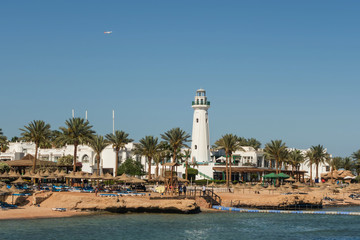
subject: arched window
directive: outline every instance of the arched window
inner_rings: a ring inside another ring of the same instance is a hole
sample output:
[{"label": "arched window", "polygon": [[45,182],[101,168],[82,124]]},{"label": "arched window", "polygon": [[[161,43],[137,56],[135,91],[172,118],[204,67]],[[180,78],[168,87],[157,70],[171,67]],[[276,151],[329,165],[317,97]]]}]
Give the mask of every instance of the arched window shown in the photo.
[{"label": "arched window", "polygon": [[89,156],[87,155],[85,155],[83,156],[81,161],[84,163],[89,163]]},{"label": "arched window", "polygon": [[197,117],[196,120],[197,124],[199,121],[199,119]]},{"label": "arched window", "polygon": [[195,151],[197,149],[197,145],[195,145]]}]

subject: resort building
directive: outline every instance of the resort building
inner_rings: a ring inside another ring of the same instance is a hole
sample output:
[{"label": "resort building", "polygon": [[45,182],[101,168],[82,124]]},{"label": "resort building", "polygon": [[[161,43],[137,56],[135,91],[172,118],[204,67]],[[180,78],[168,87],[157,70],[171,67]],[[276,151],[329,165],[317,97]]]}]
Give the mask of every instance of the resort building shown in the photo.
[{"label": "resort building", "polygon": [[[197,179],[225,179],[225,152],[221,150],[210,150],[209,133],[209,119],[208,110],[210,107],[210,103],[207,98],[205,89],[198,89],[195,98],[191,105],[194,110],[191,149],[191,157],[188,164],[198,170]],[[232,165],[232,174],[231,179],[234,181],[260,181],[264,175],[275,171],[275,161],[271,162],[265,158],[263,149],[254,149],[253,147],[243,146],[241,150],[234,152],[231,159]],[[19,160],[28,154],[35,155],[35,144],[26,142],[11,142],[8,150],[4,153],[0,153],[0,161],[8,161]],[[92,173],[97,171],[96,153],[88,146],[84,145],[78,146],[77,161],[82,167],[82,171]],[[38,154],[38,159],[44,161],[57,162],[60,157],[74,154],[74,145],[68,145],[61,148],[39,149]],[[115,157],[116,153],[110,144],[101,152],[100,167],[100,173],[109,173],[115,175],[114,171],[116,162]],[[134,147],[136,143],[129,143],[119,152],[119,165],[129,157],[144,164],[144,169],[148,170],[148,162],[145,156],[138,156],[133,153]],[[316,166],[312,165],[312,176],[310,176],[310,170],[308,164],[302,163],[297,174],[302,178],[315,178]],[[180,178],[185,172],[185,160],[180,160],[180,165],[177,169]],[[330,171],[330,167],[322,163],[319,167],[319,176]],[[283,166],[281,171],[293,175],[294,171],[289,167]],[[151,168],[151,174],[155,176],[156,165],[152,161]],[[304,153],[309,150],[300,150]]]}]

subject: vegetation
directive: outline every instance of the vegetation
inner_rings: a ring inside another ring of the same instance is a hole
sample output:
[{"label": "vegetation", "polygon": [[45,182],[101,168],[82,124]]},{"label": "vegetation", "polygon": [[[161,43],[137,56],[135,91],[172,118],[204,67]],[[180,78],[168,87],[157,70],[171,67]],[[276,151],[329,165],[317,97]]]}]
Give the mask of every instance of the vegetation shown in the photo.
[{"label": "vegetation", "polygon": [[174,128],[169,130],[163,134],[161,134],[161,138],[167,142],[170,146],[173,152],[173,163],[176,162],[177,152],[179,150],[183,147],[185,147],[189,148],[190,147],[185,144],[190,141],[190,135],[188,134],[184,131],[179,128]]},{"label": "vegetation", "polygon": [[281,163],[285,159],[288,152],[287,153],[287,148],[285,143],[282,142],[282,140],[271,140],[271,142],[266,144],[264,150],[267,155],[270,159],[274,159],[276,164],[276,174],[278,174],[280,170],[279,168]]},{"label": "vegetation", "polygon": [[[294,176],[294,170],[297,171],[299,171],[300,166],[305,160],[304,156],[303,155],[300,150],[296,149],[295,149],[291,151],[290,151],[288,155],[288,161],[287,161],[292,167],[292,176]],[[298,179],[300,177],[299,173],[298,175]]]},{"label": "vegetation", "polygon": [[0,163],[0,172],[3,173],[6,171],[7,173],[10,169],[10,168],[8,164],[4,163]]},{"label": "vegetation", "polygon": [[60,127],[61,133],[57,139],[55,140],[59,144],[73,144],[74,146],[73,167],[73,171],[76,172],[76,167],[77,149],[79,144],[88,144],[93,138],[93,134],[95,133],[92,129],[92,127],[88,121],[82,118],[71,118],[71,119],[65,121],[65,127]]},{"label": "vegetation", "polygon": [[89,142],[89,145],[95,153],[96,155],[96,161],[97,165],[98,175],[101,175],[100,170],[101,153],[108,145],[108,141],[104,139],[104,137],[99,135],[95,135]]},{"label": "vegetation", "polygon": [[149,136],[145,136],[144,138],[140,139],[139,144],[136,144],[135,147],[135,151],[134,149],[135,154],[140,154],[138,155],[146,156],[148,161],[148,179],[151,179],[151,162],[154,157],[158,152],[160,148],[160,146],[158,143],[158,139],[157,137]]},{"label": "vegetation", "polygon": [[117,174],[120,175],[124,173],[130,175],[135,176],[140,176],[144,175],[144,167],[141,163],[130,158],[129,158],[127,159],[126,159],[124,163],[123,163],[119,166]]},{"label": "vegetation", "polygon": [[42,144],[48,141],[51,135],[50,125],[41,120],[35,120],[31,122],[26,126],[24,126],[24,129],[20,128],[20,131],[22,131],[21,135],[23,140],[36,143],[35,144],[35,154],[33,164],[33,169],[32,167],[33,172],[35,172],[36,166],[38,149],[41,145]]},{"label": "vegetation", "polygon": [[247,139],[243,137],[239,137],[238,140],[239,145],[242,146],[248,146],[252,147],[256,150],[258,150],[261,146],[261,142],[257,140],[254,138],[249,138]]},{"label": "vegetation", "polygon": [[228,187],[229,185],[229,181],[231,181],[231,173],[232,175],[231,168],[231,163],[232,153],[241,148],[239,145],[237,136],[232,134],[225,134],[220,139],[215,142],[215,145],[217,149],[222,149],[225,151],[226,159],[226,183]]},{"label": "vegetation", "polygon": [[61,166],[71,166],[73,162],[73,156],[69,155],[64,156],[60,157],[57,161],[57,164]]},{"label": "vegetation", "polygon": [[328,153],[327,155],[326,150],[322,145],[318,145],[316,146],[311,146],[310,152],[311,150],[312,154],[313,160],[313,164],[315,164],[316,168],[316,173],[315,177],[317,183],[319,179],[318,169],[320,164],[325,163],[327,158],[328,158]]},{"label": "vegetation", "polygon": [[115,134],[108,134],[105,136],[107,140],[111,143],[113,148],[115,151],[115,173],[119,172],[118,171],[119,161],[119,153],[121,149],[125,148],[125,145],[133,141],[133,139],[128,138],[129,136],[129,134],[122,131],[117,130],[116,129]]}]

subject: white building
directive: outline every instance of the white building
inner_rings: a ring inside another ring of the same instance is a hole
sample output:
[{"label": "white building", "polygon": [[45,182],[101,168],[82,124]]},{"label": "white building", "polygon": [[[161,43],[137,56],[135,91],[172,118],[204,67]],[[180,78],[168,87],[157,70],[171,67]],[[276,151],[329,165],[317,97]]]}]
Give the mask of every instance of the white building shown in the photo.
[{"label": "white building", "polygon": [[208,110],[210,107],[210,103],[207,99],[205,90],[200,89],[196,91],[195,101],[192,102],[192,107],[194,110],[193,121],[192,136],[191,153],[191,157],[192,161],[195,161],[200,163],[209,162],[210,160],[210,152],[209,129]]},{"label": "white building", "polygon": [[[207,99],[205,90],[201,89],[196,91],[195,101],[191,102],[194,110],[193,121],[191,152],[191,157],[189,164],[193,162],[198,163],[195,167],[199,172],[196,179],[224,179],[225,165],[225,154],[222,150],[210,152],[209,133],[209,121],[208,110],[211,104]],[[234,152],[232,159],[232,179],[245,181],[260,180],[262,175],[274,171],[275,167],[275,163],[271,163],[265,159],[263,149],[256,150],[251,147],[243,146],[243,150]],[[20,159],[27,154],[35,155],[35,144],[24,142],[18,142],[14,143],[10,143],[9,149],[4,153],[0,153],[0,160],[15,160]],[[97,165],[94,151],[89,146],[83,145],[79,145],[77,155],[77,161],[82,163],[82,170],[86,172],[92,173],[97,170]],[[39,159],[55,162],[61,157],[67,155],[73,155],[74,149],[74,145],[68,145],[61,148],[43,149],[39,149],[38,156]],[[115,164],[115,151],[109,144],[101,154],[100,166],[101,172],[114,174]],[[144,169],[148,170],[148,163],[145,156],[138,156],[133,154],[134,147],[134,143],[129,143],[120,151],[119,164],[129,158],[139,161],[144,165]],[[324,173],[331,170],[326,164],[319,165],[319,177]],[[304,177],[309,177],[310,170],[308,165],[305,163],[300,166],[300,170],[306,172]],[[185,167],[183,162],[178,169],[179,176],[185,173]],[[151,173],[155,175],[156,166],[153,162],[151,168]],[[315,179],[315,165],[313,166],[311,179]],[[281,169],[285,171],[291,171],[291,166],[290,169]],[[302,150],[303,153],[308,150]]]}]

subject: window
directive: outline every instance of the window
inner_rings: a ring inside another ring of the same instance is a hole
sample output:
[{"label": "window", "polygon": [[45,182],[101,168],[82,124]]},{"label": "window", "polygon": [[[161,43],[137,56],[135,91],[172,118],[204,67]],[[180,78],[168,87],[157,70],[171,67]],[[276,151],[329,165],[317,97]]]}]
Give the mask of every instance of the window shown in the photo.
[{"label": "window", "polygon": [[326,172],[329,172],[330,170],[330,166],[326,166]]},{"label": "window", "polygon": [[197,149],[197,145],[195,145],[195,151]]},{"label": "window", "polygon": [[197,124],[199,121],[198,117],[196,120]]},{"label": "window", "polygon": [[84,155],[82,158],[82,162],[84,163],[88,163],[89,162],[89,158],[88,155]]}]

